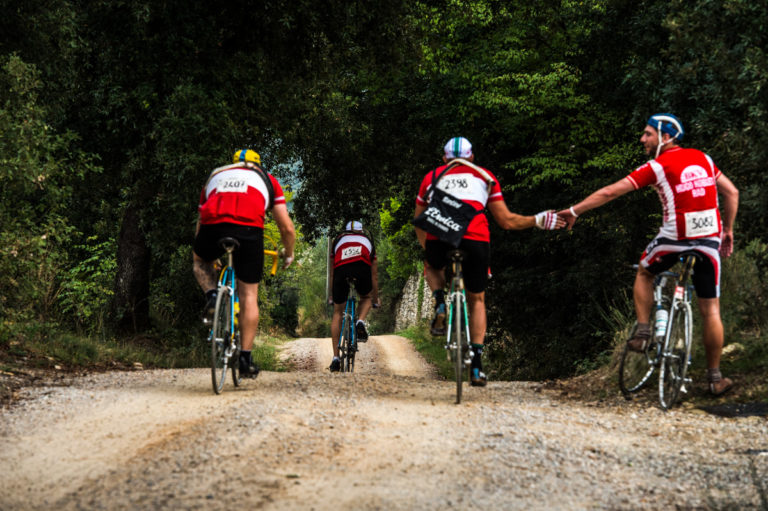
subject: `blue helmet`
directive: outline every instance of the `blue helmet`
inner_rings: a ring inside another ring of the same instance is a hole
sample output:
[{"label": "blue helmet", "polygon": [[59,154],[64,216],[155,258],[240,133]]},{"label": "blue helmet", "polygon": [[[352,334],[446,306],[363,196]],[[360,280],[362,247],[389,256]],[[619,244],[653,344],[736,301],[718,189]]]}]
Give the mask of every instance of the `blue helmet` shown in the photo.
[{"label": "blue helmet", "polygon": [[684,129],[680,120],[674,115],[667,113],[661,113],[653,115],[649,118],[647,124],[661,133],[666,133],[675,139],[682,140],[684,133]]}]

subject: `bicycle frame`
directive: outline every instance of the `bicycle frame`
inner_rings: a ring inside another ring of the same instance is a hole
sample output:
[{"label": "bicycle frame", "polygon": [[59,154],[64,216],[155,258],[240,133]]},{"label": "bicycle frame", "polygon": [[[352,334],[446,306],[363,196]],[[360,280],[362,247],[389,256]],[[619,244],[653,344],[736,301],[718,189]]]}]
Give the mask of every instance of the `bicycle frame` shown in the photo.
[{"label": "bicycle frame", "polygon": [[[619,364],[619,385],[624,396],[628,399],[647,384],[655,370],[659,369],[658,387],[660,405],[664,410],[673,407],[680,392],[687,393],[686,384],[691,381],[686,375],[691,359],[690,353],[692,341],[692,311],[690,302],[694,287],[688,282],[698,254],[690,250],[678,255],[679,262],[683,263],[679,272],[665,271],[655,276],[653,283],[653,295],[654,309],[651,313],[651,345],[643,352],[636,352],[626,345]],[[666,325],[661,329],[660,315],[662,311],[668,313]],[[670,280],[674,281],[674,291],[668,285]],[[630,332],[630,340],[635,331]]]},{"label": "bicycle frame", "polygon": [[[691,309],[690,304],[692,287],[688,282],[696,260],[696,256],[691,254],[681,255],[680,259],[683,264],[683,268],[677,276],[675,287],[669,311],[669,317],[664,337],[661,362],[662,366],[659,381],[659,394],[661,406],[665,409],[671,408],[680,392],[687,394],[686,383],[690,383],[691,379],[685,376],[691,363],[690,353],[692,340]],[[685,334],[685,349],[683,365],[679,365],[680,354],[675,352],[675,342],[672,338],[672,326],[678,320],[677,316],[679,312],[685,313],[680,320],[684,322]],[[666,396],[664,391],[665,373],[668,366],[676,387],[671,390],[671,396]],[[676,361],[681,373],[676,375],[673,370]]]},{"label": "bicycle frame", "polygon": [[[236,323],[236,316],[239,306],[239,299],[237,293],[237,282],[233,265],[233,252],[237,245],[233,242],[222,242],[226,252],[226,264],[221,270],[217,287],[219,299],[209,335],[212,352],[212,381],[215,394],[221,393],[228,368],[232,370],[233,383],[238,386],[240,382],[239,367],[234,364],[230,365],[230,360],[237,355],[239,348],[239,329]],[[221,318],[219,312],[223,298],[229,300],[227,317]],[[217,338],[217,333],[225,336],[221,338]],[[224,325],[218,324],[223,319]],[[216,346],[220,343],[221,349]]]},{"label": "bicycle frame", "polygon": [[[357,343],[355,327],[357,296],[354,282],[349,281],[349,290],[342,321],[338,344],[342,364],[341,369],[342,372],[353,372],[354,368],[354,360],[357,347]],[[344,338],[345,332],[348,332],[349,338],[349,343],[345,347]]]},{"label": "bicycle frame", "polygon": [[[214,317],[208,336],[212,352],[212,380],[214,392],[218,395],[222,390],[227,371],[231,369],[234,386],[238,386],[241,380],[240,376],[238,355],[241,347],[240,331],[238,322],[239,308],[239,301],[237,281],[233,264],[233,253],[238,245],[236,240],[230,238],[219,240],[226,252],[225,257],[225,264],[220,272],[217,287],[219,298],[217,302]],[[275,274],[280,254],[276,251],[264,250],[264,255],[273,257],[271,275]],[[223,318],[219,318],[219,311],[225,296],[229,302],[228,314]],[[223,336],[217,338],[217,332]],[[216,343],[221,343],[219,349]]]},{"label": "bicycle frame", "polygon": [[[456,251],[451,254],[453,276],[451,280],[448,297],[448,307],[445,350],[448,360],[452,360],[455,364],[455,374],[457,385],[457,393],[456,404],[460,404],[461,398],[464,369],[470,367],[473,354],[471,349],[467,303],[462,271],[462,255]],[[464,339],[462,343],[462,334]]]}]

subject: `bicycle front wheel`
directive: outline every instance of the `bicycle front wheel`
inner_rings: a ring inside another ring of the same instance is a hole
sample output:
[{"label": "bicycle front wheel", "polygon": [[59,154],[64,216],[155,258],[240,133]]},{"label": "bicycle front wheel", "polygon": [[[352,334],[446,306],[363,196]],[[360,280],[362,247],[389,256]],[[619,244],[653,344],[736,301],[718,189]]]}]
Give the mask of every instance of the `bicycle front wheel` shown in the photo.
[{"label": "bicycle front wheel", "polygon": [[[630,350],[627,344],[625,343],[619,366],[618,380],[620,389],[626,399],[631,399],[633,393],[637,392],[643,388],[650,379],[656,367],[658,347],[655,343],[650,343],[649,347],[642,353]],[[632,338],[637,327],[636,321],[630,332],[629,339]],[[653,318],[651,318],[651,324],[653,324]]]},{"label": "bicycle front wheel", "polygon": [[684,387],[687,370],[690,360],[692,337],[692,310],[689,302],[679,302],[670,313],[668,329],[668,340],[663,351],[659,379],[659,395],[660,403],[663,409],[669,409],[677,402],[681,389],[685,392]]},{"label": "bicycle front wheel", "polygon": [[231,297],[228,289],[221,287],[218,293],[215,309],[214,320],[211,332],[211,369],[213,390],[216,394],[220,393],[223,387],[227,369],[227,357],[226,352],[230,345],[231,325]]}]

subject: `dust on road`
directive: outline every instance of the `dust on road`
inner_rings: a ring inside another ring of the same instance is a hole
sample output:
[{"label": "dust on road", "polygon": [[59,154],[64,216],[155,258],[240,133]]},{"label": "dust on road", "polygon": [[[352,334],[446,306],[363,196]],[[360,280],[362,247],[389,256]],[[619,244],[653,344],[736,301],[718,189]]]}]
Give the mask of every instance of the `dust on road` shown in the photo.
[{"label": "dust on road", "polygon": [[484,389],[465,387],[464,404],[454,405],[455,383],[439,380],[406,339],[396,336],[374,336],[360,349],[354,374],[329,374],[330,339],[301,339],[288,344],[283,353],[295,366],[291,372],[266,372],[236,389],[228,382],[221,396],[212,394],[208,369],[118,372],[73,379],[67,385],[31,388],[24,401],[0,414],[1,509],[287,509],[654,509],[674,507],[696,509],[763,509],[768,507],[768,431],[764,417],[728,419],[684,409],[663,412],[654,406],[612,402],[608,404],[565,401],[531,382],[492,382]]}]

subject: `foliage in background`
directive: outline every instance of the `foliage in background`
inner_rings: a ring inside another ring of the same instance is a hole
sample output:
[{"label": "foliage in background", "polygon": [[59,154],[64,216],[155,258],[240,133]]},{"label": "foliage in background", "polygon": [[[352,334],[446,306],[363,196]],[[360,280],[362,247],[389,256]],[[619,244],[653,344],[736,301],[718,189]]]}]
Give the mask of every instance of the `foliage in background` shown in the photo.
[{"label": "foliage in background", "polygon": [[[725,264],[723,304],[730,337],[764,330],[766,199],[768,118],[765,9],[750,0],[539,2],[476,0],[383,1],[368,5],[329,0],[319,10],[314,3],[187,2],[32,0],[0,5],[0,303],[4,332],[39,332],[30,321],[88,333],[104,320],[137,338],[148,334],[160,346],[166,332],[177,342],[198,328],[200,293],[189,270],[198,196],[210,170],[227,162],[235,147],[253,147],[282,182],[296,184],[293,213],[309,245],[353,215],[376,227],[385,307],[373,316],[386,327],[401,285],[422,259],[410,225],[416,188],[425,173],[440,163],[441,145],[450,137],[463,134],[473,142],[478,162],[496,173],[511,211],[527,214],[567,206],[597,188],[618,179],[645,160],[636,140],[649,113],[674,111],[688,128],[684,142],[707,151],[742,191],[734,260]],[[488,294],[490,363],[508,378],[542,378],[582,371],[611,347],[610,322],[599,312],[631,284],[631,268],[659,223],[660,206],[653,192],[633,193],[579,219],[574,232],[492,232],[492,279]],[[263,286],[264,325],[291,326],[322,315],[315,297],[325,272],[313,257],[309,268],[288,270]],[[308,311],[300,320],[294,316],[297,307]],[[110,292],[115,306],[103,309]]]}]

